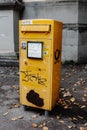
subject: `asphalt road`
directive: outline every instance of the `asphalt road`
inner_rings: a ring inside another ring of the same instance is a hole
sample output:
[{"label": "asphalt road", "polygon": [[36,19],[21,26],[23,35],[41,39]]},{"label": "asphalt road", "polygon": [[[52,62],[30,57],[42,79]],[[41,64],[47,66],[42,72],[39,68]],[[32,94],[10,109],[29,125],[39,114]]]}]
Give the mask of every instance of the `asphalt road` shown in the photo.
[{"label": "asphalt road", "polygon": [[28,111],[24,111],[23,107],[20,103],[19,98],[19,68],[17,67],[0,67],[0,130],[71,130],[82,130],[82,127],[87,127],[87,65],[62,65],[61,74],[61,83],[60,94],[60,98],[54,109],[50,112],[49,111],[49,116],[46,117],[43,110],[35,109],[31,108],[30,107]]}]

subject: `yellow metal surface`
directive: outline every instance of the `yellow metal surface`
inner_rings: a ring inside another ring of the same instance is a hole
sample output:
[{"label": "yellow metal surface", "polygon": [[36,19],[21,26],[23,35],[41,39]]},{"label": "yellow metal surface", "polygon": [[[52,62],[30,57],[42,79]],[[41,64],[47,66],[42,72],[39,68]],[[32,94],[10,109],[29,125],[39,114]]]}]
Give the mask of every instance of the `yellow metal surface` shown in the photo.
[{"label": "yellow metal surface", "polygon": [[[60,82],[60,77],[61,63],[61,59],[62,33],[62,23],[57,21],[51,20],[23,20],[19,22],[19,32],[20,40],[19,38],[20,46],[19,44],[20,56],[20,102],[24,105],[39,108],[47,110],[52,110],[52,109],[55,105],[58,99],[59,94]],[[27,57],[28,49],[28,41],[33,42],[31,41],[38,43],[38,42],[42,42],[43,44],[42,55],[44,56],[40,59]]]},{"label": "yellow metal surface", "polygon": [[[50,30],[50,25],[35,25],[31,26],[33,25],[30,25],[26,26],[22,26],[21,31],[24,32],[49,32]],[[38,29],[37,30],[37,28],[38,28]]]}]

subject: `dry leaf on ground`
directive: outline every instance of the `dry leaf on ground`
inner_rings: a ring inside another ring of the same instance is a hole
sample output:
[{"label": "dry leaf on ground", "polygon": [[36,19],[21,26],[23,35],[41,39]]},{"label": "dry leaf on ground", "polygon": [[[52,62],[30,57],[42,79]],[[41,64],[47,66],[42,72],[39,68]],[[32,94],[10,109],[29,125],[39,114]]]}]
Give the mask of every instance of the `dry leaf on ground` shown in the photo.
[{"label": "dry leaf on ground", "polygon": [[87,126],[86,128],[82,127],[80,127],[80,130],[87,130]]},{"label": "dry leaf on ground", "polygon": [[60,119],[60,116],[55,117],[58,119]]},{"label": "dry leaf on ground", "polygon": [[37,116],[38,115],[33,115],[32,117],[34,120]]},{"label": "dry leaf on ground", "polygon": [[69,91],[65,93],[64,93],[63,97],[66,97],[71,96],[70,92]]},{"label": "dry leaf on ground", "polygon": [[44,130],[49,130],[48,127],[44,126],[43,129]]},{"label": "dry leaf on ground", "polygon": [[21,106],[19,104],[15,104],[14,107],[15,108],[19,108]]},{"label": "dry leaf on ground", "polygon": [[36,128],[37,127],[39,126],[35,123],[32,123],[32,127]]},{"label": "dry leaf on ground", "polygon": [[83,117],[78,115],[79,118],[81,119],[85,118]]},{"label": "dry leaf on ground", "polygon": [[18,119],[23,119],[24,117],[23,116],[19,116]]},{"label": "dry leaf on ground", "polygon": [[43,126],[46,126],[46,123],[44,121]]},{"label": "dry leaf on ground", "polygon": [[8,112],[6,112],[2,115],[4,116],[8,115]]},{"label": "dry leaf on ground", "polygon": [[81,107],[81,108],[85,108],[87,106],[84,105],[82,106]]},{"label": "dry leaf on ground", "polygon": [[60,123],[64,124],[65,122],[63,120],[59,120]]},{"label": "dry leaf on ground", "polygon": [[73,126],[68,126],[69,129],[73,128]]},{"label": "dry leaf on ground", "polygon": [[73,102],[75,101],[75,98],[71,98],[70,101]]},{"label": "dry leaf on ground", "polygon": [[44,126],[41,124],[37,127],[42,128]]},{"label": "dry leaf on ground", "polygon": [[87,123],[85,123],[84,126],[87,126]]},{"label": "dry leaf on ground", "polygon": [[10,120],[15,121],[19,118],[18,117],[14,117]]}]

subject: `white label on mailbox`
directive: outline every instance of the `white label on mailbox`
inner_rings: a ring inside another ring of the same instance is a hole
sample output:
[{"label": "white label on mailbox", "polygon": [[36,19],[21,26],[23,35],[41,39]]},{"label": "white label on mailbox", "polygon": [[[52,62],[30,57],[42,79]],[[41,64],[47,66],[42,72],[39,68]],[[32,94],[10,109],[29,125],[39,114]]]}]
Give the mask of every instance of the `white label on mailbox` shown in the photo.
[{"label": "white label on mailbox", "polygon": [[32,24],[32,20],[22,20],[22,25],[25,25]]},{"label": "white label on mailbox", "polygon": [[37,58],[42,59],[42,42],[28,42],[28,57],[31,58]]}]

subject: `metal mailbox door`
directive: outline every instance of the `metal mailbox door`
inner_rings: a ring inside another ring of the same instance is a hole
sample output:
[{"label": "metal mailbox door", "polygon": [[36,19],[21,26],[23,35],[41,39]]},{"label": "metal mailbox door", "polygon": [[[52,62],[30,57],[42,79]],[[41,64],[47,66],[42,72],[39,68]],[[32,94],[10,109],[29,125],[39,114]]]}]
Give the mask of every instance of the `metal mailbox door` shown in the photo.
[{"label": "metal mailbox door", "polygon": [[[20,84],[21,92],[21,103],[29,106],[42,108],[45,109],[50,109],[51,91],[51,84],[52,78],[51,74],[52,66],[52,51],[51,40],[44,39],[37,39],[39,40],[33,39],[23,39],[21,40],[20,57]],[[40,56],[38,53],[39,50]]]}]

